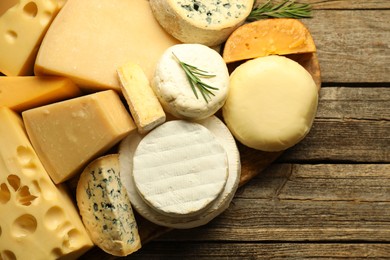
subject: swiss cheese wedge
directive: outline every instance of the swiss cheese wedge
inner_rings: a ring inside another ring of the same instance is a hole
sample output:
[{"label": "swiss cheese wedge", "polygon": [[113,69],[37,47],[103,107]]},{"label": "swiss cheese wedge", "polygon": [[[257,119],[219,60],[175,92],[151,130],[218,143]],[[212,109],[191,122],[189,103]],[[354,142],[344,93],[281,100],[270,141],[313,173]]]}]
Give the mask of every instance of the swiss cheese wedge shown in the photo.
[{"label": "swiss cheese wedge", "polygon": [[269,19],[248,23],[240,27],[232,33],[226,42],[223,52],[223,57],[226,63],[266,56],[274,54],[281,55],[301,53],[309,53],[316,52],[316,46],[310,33],[303,23],[296,19],[282,18],[277,19]]}]

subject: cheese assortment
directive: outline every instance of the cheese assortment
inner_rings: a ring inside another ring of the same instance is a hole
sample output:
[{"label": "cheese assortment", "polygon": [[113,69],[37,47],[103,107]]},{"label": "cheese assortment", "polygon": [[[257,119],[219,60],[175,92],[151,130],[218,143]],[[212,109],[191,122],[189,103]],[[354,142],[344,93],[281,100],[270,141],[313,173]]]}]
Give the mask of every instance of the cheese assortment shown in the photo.
[{"label": "cheese assortment", "polygon": [[[184,229],[207,224],[228,208],[242,179],[248,178],[248,174],[241,171],[241,160],[236,141],[255,149],[265,151],[283,151],[301,141],[309,131],[316,113],[320,81],[319,66],[307,59],[316,59],[314,42],[307,28],[296,19],[273,19],[244,23],[256,1],[124,0],[13,0],[0,3],[0,61],[0,72],[8,76],[0,77],[0,210],[7,213],[0,216],[0,259],[24,259],[32,254],[39,259],[76,259],[94,245],[114,256],[125,256],[141,249],[142,227],[136,224],[139,216],[159,226]],[[78,185],[74,191],[77,205],[71,200],[62,183],[74,179]],[[309,69],[290,59],[294,57]],[[9,75],[31,75],[23,77],[14,77]]]},{"label": "cheese assortment", "polygon": [[29,109],[67,99],[82,95],[80,89],[69,79],[64,77],[48,76],[25,76],[23,77],[0,77],[0,106],[8,107],[15,111],[20,112]]},{"label": "cheese assortment", "polygon": [[100,0],[97,5],[96,0],[68,0],[49,29],[39,50],[35,65],[35,75],[45,74],[66,76],[71,79],[82,88],[93,91],[112,89],[120,91],[120,85],[117,74],[117,68],[130,61],[139,64],[151,81],[155,65],[165,49],[179,42],[163,30],[155,19],[150,9],[148,0]]},{"label": "cheese assortment", "polygon": [[27,259],[31,258],[38,259],[76,259],[92,247],[92,243],[80,219],[76,208],[63,187],[54,185],[40,161],[28,139],[20,116],[6,107],[0,107],[0,114],[0,208],[0,259]]},{"label": "cheese assortment", "polygon": [[[224,123],[216,117],[212,116],[192,124],[200,124],[211,132],[219,143],[224,149],[226,153],[228,165],[228,174],[227,179],[222,191],[214,201],[209,206],[195,214],[176,214],[172,212],[169,214],[164,210],[158,209],[147,202],[142,194],[137,187],[137,179],[133,177],[134,171],[134,167],[136,163],[134,159],[139,145],[145,137],[134,131],[120,143],[119,154],[122,184],[123,183],[128,191],[130,200],[134,208],[145,218],[154,223],[164,226],[181,229],[197,227],[208,223],[226,209],[229,205],[238,187],[241,171],[241,167],[239,153],[234,139],[230,132]],[[184,153],[180,156],[187,156],[189,160],[192,158],[191,154]],[[168,183],[168,179],[162,179],[161,182],[163,186]],[[177,183],[178,187],[186,184]],[[186,181],[190,182],[194,179],[191,178]],[[208,177],[203,177],[206,182]],[[169,145],[169,141],[168,142],[163,146]],[[169,168],[169,161],[166,166]],[[149,134],[156,130],[155,128]],[[183,138],[177,141],[183,141]],[[189,211],[187,209],[184,213]]]},{"label": "cheese assortment", "polygon": [[94,243],[107,252],[113,255],[120,256],[125,256],[137,250],[141,247],[141,243],[135,218],[125,189],[121,182],[118,155],[114,154],[110,154],[99,158],[90,163],[83,171],[78,182],[76,194],[77,201],[83,221]]},{"label": "cheese assortment", "polygon": [[151,87],[148,79],[141,67],[137,64],[130,62],[118,68],[118,74],[122,92],[129,106],[130,111],[132,115],[140,133],[145,133],[157,126],[165,122],[166,116],[164,111]]},{"label": "cheese assortment", "polygon": [[38,155],[54,182],[59,183],[69,179],[89,163],[93,158],[102,154],[112,147],[128,134],[136,128],[130,116],[126,110],[118,95],[112,90],[107,90],[28,110],[22,113],[27,132]]},{"label": "cheese assortment", "polygon": [[227,125],[237,140],[252,148],[265,151],[279,151],[284,150],[294,145],[303,139],[309,131],[313,122],[317,110],[318,96],[317,87],[311,75],[299,64],[285,57],[273,55],[265,57],[260,57],[246,62],[237,67],[231,75],[229,96],[223,109],[223,117]]},{"label": "cheese assortment", "polygon": [[[6,75],[10,76],[27,75],[32,75],[36,55],[42,40],[48,28],[62,5],[58,4],[55,0],[50,1],[46,0],[20,0],[14,5],[9,7],[0,17],[0,71]],[[9,0],[2,0],[3,3]]]},{"label": "cheese assortment", "polygon": [[[177,118],[197,120],[211,116],[223,106],[227,97],[228,89],[229,76],[227,67],[221,56],[214,50],[204,45],[198,44],[178,44],[167,49],[162,56],[157,64],[152,86],[164,109]],[[214,89],[210,89],[211,94],[200,89],[199,85],[195,86],[188,79],[188,72],[184,71],[179,62],[187,63],[187,67],[192,66],[196,67],[194,71],[196,73],[206,74],[206,76],[200,76],[199,79]],[[204,71],[196,71],[196,68],[200,68]]]},{"label": "cheese assortment", "polygon": [[214,0],[204,1],[182,0],[150,0],[151,9],[156,18],[164,29],[183,43],[198,43],[210,46],[216,46],[224,42],[233,31],[239,26],[244,23],[247,17],[251,12],[254,2],[253,0]]}]

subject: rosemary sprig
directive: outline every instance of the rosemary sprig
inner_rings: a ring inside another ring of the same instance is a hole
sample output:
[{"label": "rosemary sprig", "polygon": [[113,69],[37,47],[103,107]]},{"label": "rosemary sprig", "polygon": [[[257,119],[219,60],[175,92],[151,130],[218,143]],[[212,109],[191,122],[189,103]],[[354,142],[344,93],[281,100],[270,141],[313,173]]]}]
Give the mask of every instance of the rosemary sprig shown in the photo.
[{"label": "rosemary sprig", "polygon": [[213,87],[203,82],[199,77],[208,78],[214,77],[217,75],[210,74],[207,71],[200,69],[197,67],[181,61],[174,53],[172,53],[174,58],[179,64],[184,71],[190,84],[196,98],[198,99],[198,97],[197,88],[206,102],[208,103],[211,98],[211,95],[214,96],[213,90],[218,90],[218,88]]},{"label": "rosemary sprig", "polygon": [[310,4],[301,3],[297,3],[293,0],[285,0],[280,3],[275,5],[270,2],[273,0],[269,0],[260,6],[254,7],[247,19],[249,21],[254,21],[262,19],[271,18],[297,18],[295,19],[304,18],[312,18],[311,11],[312,8]]}]

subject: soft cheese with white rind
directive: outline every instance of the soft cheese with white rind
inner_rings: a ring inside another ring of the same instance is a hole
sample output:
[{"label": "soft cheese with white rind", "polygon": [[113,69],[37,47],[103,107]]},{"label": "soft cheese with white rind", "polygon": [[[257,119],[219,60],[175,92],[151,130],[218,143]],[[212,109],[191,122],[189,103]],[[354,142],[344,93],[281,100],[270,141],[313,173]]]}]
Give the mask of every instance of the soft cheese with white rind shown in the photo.
[{"label": "soft cheese with white rind", "polygon": [[161,214],[149,206],[140,196],[136,188],[132,174],[133,170],[133,157],[138,145],[144,136],[137,132],[133,132],[120,143],[119,152],[119,156],[121,171],[121,179],[129,194],[130,199],[134,209],[145,218],[154,223],[163,226],[182,229],[195,227],[207,224],[209,222],[227,209],[238,187],[241,171],[241,167],[239,153],[234,139],[230,132],[223,122],[216,117],[214,116],[198,121],[198,123],[204,126],[212,132],[226,151],[228,160],[228,166],[229,174],[223,191],[207,210],[198,215],[182,218],[173,217]]},{"label": "soft cheese with white rind", "polygon": [[263,151],[279,151],[284,150],[296,144],[306,136],[310,129],[316,113],[318,100],[318,90],[312,77],[301,65],[294,61],[282,56],[271,55],[266,57],[257,58],[246,62],[235,69],[231,75],[229,96],[222,110],[225,122],[235,137],[246,146]]},{"label": "soft cheese with white rind", "polygon": [[[152,83],[154,90],[165,110],[177,118],[186,119],[201,119],[212,115],[222,107],[227,97],[229,85],[229,76],[227,67],[220,54],[214,50],[204,45],[198,44],[177,44],[167,49],[158,62]],[[175,57],[175,56],[181,61],[205,71],[214,77],[199,77],[203,82],[217,89],[218,90],[212,90],[213,94],[206,101],[196,87],[198,98],[196,97],[186,74]]]},{"label": "soft cheese with white rind", "polygon": [[76,191],[77,204],[80,210],[83,222],[94,243],[107,253],[118,256],[126,256],[141,248],[141,241],[138,232],[137,225],[127,193],[125,188],[122,184],[120,178],[119,160],[117,154],[110,154],[96,159],[86,167],[80,176]]},{"label": "soft cheese with white rind", "polygon": [[212,0],[204,1],[182,0],[150,0],[150,4],[154,15],[164,29],[182,42],[187,43],[198,43],[210,46],[215,46],[224,42],[233,31],[244,22],[252,9],[254,0]]},{"label": "soft cheese with white rind", "polygon": [[143,138],[136,150],[133,159],[133,177],[137,190],[146,203],[162,214],[177,217],[191,216],[203,211],[219,196],[225,186],[228,175],[228,165],[225,150],[212,133],[206,128],[199,124],[182,120],[173,120],[156,128]]}]

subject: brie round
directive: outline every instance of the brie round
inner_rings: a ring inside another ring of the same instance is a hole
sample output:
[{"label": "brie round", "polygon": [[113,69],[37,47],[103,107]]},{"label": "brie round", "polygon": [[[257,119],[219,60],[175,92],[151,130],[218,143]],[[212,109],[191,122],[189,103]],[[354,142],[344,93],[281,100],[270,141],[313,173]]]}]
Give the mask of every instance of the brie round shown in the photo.
[{"label": "brie round", "polygon": [[238,187],[240,177],[241,169],[239,153],[234,139],[227,127],[217,117],[213,116],[198,122],[212,132],[215,137],[225,150],[228,162],[228,177],[225,185],[222,191],[216,199],[203,211],[198,214],[179,218],[163,214],[157,211],[142,199],[136,187],[133,176],[133,158],[137,148],[143,137],[137,132],[133,132],[120,143],[119,152],[120,159],[121,177],[122,183],[126,188],[131,202],[134,208],[141,216],[158,225],[181,229],[186,228],[192,228],[206,224],[224,211],[230,204]]}]

